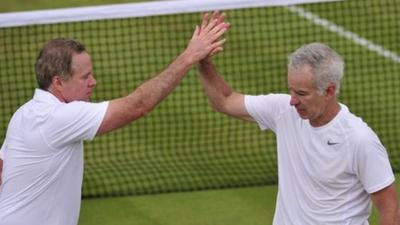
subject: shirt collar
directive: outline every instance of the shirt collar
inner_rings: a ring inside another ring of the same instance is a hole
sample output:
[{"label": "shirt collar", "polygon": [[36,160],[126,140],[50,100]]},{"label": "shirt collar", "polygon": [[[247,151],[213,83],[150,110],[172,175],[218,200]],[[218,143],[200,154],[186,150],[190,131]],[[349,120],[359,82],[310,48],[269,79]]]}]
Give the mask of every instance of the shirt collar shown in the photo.
[{"label": "shirt collar", "polygon": [[48,91],[45,91],[41,89],[36,88],[34,94],[33,99],[37,101],[41,101],[59,103],[61,102],[58,98]]}]

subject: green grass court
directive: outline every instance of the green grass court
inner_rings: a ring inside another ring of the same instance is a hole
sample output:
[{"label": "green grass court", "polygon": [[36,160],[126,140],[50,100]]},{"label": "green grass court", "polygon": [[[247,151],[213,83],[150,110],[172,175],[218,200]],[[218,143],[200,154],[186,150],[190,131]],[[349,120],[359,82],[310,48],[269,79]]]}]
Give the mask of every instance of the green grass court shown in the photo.
[{"label": "green grass court", "polygon": [[[79,225],[92,225],[96,224],[107,225],[212,225],[221,225],[225,224],[234,225],[268,225],[272,224],[275,205],[275,198],[278,187],[274,185],[264,186],[232,189],[195,192],[152,195],[114,198],[83,200]],[[371,225],[378,224],[378,218],[375,207],[369,221]],[[400,176],[396,175],[397,192],[400,193]]]},{"label": "green grass court", "polygon": [[[256,125],[228,118],[211,110],[201,88],[194,68],[174,92],[147,117],[111,134],[97,138],[85,145],[85,173],[80,225],[240,225],[271,224],[274,211],[277,187],[275,141],[272,133],[260,131]],[[340,100],[365,121],[376,131],[389,153],[393,168],[396,172],[400,172],[400,119],[400,64],[398,59],[400,30],[398,26],[400,8],[396,0],[348,0],[332,3],[301,5],[302,9],[313,14],[308,19],[283,7],[231,10],[226,12],[232,27],[226,36],[227,40],[224,52],[216,57],[215,62],[226,80],[238,91],[251,94],[260,94],[270,92],[287,92],[286,81],[286,56],[302,44],[315,41],[325,42],[340,53],[347,62]],[[0,84],[3,88],[0,104],[0,137],[3,137],[10,117],[17,107],[30,98],[36,85],[34,76],[33,65],[38,49],[50,38],[65,36],[77,38],[85,43],[93,58],[97,83],[93,97],[96,102],[125,95],[141,83],[160,71],[185,47],[194,27],[200,20],[200,13],[187,14],[66,24],[0,29]],[[125,0],[106,0],[52,1],[2,0],[0,4],[0,12],[47,9],[93,5],[133,2]],[[379,224],[374,212],[369,224]],[[397,175],[398,193],[400,184]]]}]

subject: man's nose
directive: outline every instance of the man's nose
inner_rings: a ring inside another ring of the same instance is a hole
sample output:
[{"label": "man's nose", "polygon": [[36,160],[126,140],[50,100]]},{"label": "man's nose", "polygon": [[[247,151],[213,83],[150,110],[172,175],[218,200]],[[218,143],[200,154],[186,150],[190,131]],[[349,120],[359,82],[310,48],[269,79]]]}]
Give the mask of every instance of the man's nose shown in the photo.
[{"label": "man's nose", "polygon": [[89,85],[90,84],[91,87],[94,87],[97,83],[96,79],[93,77],[92,76],[92,80],[91,78]]},{"label": "man's nose", "polygon": [[299,100],[296,96],[292,95],[291,94],[290,105],[292,105],[293,106],[299,104],[300,101]]}]

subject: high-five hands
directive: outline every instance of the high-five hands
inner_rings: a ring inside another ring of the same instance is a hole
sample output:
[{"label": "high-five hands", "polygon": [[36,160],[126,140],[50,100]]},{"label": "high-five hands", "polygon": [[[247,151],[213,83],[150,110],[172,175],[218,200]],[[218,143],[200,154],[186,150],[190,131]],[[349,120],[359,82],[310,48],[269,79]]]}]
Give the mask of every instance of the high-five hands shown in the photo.
[{"label": "high-five hands", "polygon": [[212,56],[222,51],[223,51],[223,45],[226,39],[221,39],[222,35],[230,28],[230,24],[224,21],[225,19],[225,14],[218,12],[214,12],[211,16],[207,12],[203,16],[202,22],[200,26],[197,25],[195,30],[186,50],[188,56],[190,61],[197,62],[207,57]]},{"label": "high-five hands", "polygon": [[[227,30],[230,28],[230,24],[226,22],[225,21],[225,13],[217,12],[218,11],[214,12],[213,13],[210,19],[208,13],[206,13],[203,15],[203,19],[201,29],[206,27],[209,23],[215,21],[217,25],[223,24],[224,26]],[[208,56],[209,57],[210,57],[222,51],[223,51],[223,44],[225,43],[226,39],[222,39],[218,41],[218,46],[212,50]]]}]

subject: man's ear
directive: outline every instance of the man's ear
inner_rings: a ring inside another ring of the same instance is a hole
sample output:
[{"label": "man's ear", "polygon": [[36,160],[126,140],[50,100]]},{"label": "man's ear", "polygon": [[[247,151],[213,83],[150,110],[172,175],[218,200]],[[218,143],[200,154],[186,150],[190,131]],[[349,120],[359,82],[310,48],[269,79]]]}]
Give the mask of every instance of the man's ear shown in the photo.
[{"label": "man's ear", "polygon": [[333,83],[331,83],[331,85],[330,83],[326,89],[326,97],[331,98],[336,96],[336,85]]},{"label": "man's ear", "polygon": [[55,90],[56,89],[58,91],[60,91],[62,88],[62,84],[63,84],[61,76],[57,75],[53,76],[51,84]]}]

